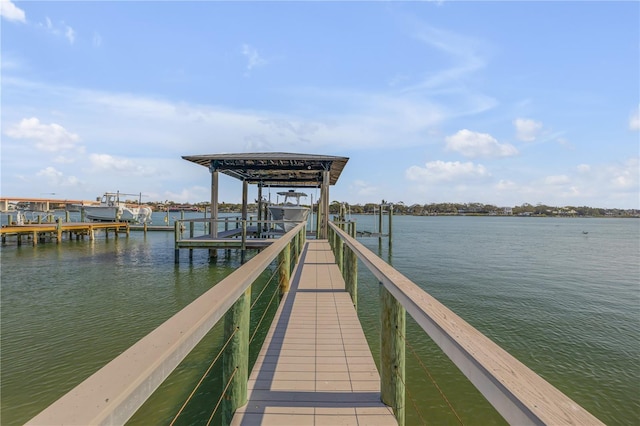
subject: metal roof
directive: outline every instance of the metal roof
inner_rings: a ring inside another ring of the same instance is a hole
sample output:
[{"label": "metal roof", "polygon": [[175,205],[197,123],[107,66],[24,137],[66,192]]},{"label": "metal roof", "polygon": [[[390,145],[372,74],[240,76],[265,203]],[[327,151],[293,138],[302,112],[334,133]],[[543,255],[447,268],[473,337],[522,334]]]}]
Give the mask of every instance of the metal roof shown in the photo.
[{"label": "metal roof", "polygon": [[322,183],[324,170],[329,170],[330,174],[329,183],[334,186],[349,158],[345,157],[275,152],[267,153],[252,153],[218,154],[181,156],[182,158],[241,180],[245,180],[251,184],[261,184],[265,186],[282,187],[319,187]]}]

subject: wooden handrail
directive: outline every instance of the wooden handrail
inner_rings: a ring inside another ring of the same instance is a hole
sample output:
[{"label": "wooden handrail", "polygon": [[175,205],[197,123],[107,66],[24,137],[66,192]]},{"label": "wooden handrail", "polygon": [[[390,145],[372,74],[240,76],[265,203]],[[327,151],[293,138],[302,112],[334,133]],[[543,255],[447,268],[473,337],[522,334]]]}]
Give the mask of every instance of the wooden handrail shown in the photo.
[{"label": "wooden handrail", "polygon": [[583,408],[442,304],[337,226],[330,222],[330,227],[406,310],[412,317],[506,420],[511,424],[586,425],[602,425],[603,423]]},{"label": "wooden handrail", "polygon": [[281,252],[306,225],[301,223],[269,246],[165,322],[29,421],[27,425],[79,425],[124,424],[160,385],[259,276],[278,256]]}]

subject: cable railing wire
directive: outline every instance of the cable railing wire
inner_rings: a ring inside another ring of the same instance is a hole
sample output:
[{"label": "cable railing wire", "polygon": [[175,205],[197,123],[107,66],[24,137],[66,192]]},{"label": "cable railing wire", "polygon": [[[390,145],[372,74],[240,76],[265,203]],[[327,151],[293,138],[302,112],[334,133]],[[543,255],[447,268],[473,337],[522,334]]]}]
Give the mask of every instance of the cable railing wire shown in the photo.
[{"label": "cable railing wire", "polygon": [[424,371],[440,394],[443,399],[449,407],[451,411],[455,416],[460,424],[461,425],[465,425],[457,412],[445,394],[437,383],[430,372],[424,364],[421,359],[418,355],[415,349],[408,341],[405,336],[399,333],[403,340],[414,356]]},{"label": "cable railing wire", "polygon": [[236,327],[227,340],[207,369],[181,407],[171,422],[169,426],[173,426],[176,421],[192,398],[197,390],[200,386],[214,365],[223,353],[225,349],[228,345],[233,337],[240,328]]},{"label": "cable railing wire", "polygon": [[216,413],[226,393],[226,392],[230,385],[233,378],[237,372],[238,371],[238,367],[236,367],[231,375],[228,380],[226,385],[221,394],[206,424],[208,426],[210,425],[212,420]]},{"label": "cable railing wire", "polygon": [[395,372],[396,374],[403,384],[405,390],[411,402],[414,407],[414,408],[421,420],[421,425],[427,425],[427,423],[423,416],[421,412],[418,408],[417,403],[415,399],[412,395],[403,377],[399,373],[397,368],[396,367]]},{"label": "cable railing wire", "polygon": [[[213,360],[192,391],[174,417],[169,426],[173,426],[188,404],[191,400],[202,383],[222,354],[239,328],[236,327],[216,356]],[[280,262],[275,269],[267,281],[258,295],[254,300],[250,307],[251,310],[256,305],[258,301],[269,286],[269,285],[278,274],[283,262]],[[276,287],[271,297],[267,306],[263,311],[263,313],[255,328],[253,333],[249,341],[251,344],[275,297],[278,293],[279,287]],[[207,423],[208,426],[211,422],[232,380],[238,369],[236,368],[229,379]]]},{"label": "cable railing wire", "polygon": [[250,308],[251,310],[255,306],[257,302],[260,298],[273,279],[279,273],[279,269],[283,262],[282,262],[277,265],[278,266],[274,271],[269,278],[267,282],[263,287],[261,291],[255,299],[252,304]]},{"label": "cable railing wire", "polygon": [[269,302],[267,306],[263,311],[263,313],[255,328],[253,333],[249,340],[249,344],[251,344],[254,339],[255,336],[260,328],[260,326],[266,315],[275,297],[275,295],[279,293],[279,287],[276,287]]}]

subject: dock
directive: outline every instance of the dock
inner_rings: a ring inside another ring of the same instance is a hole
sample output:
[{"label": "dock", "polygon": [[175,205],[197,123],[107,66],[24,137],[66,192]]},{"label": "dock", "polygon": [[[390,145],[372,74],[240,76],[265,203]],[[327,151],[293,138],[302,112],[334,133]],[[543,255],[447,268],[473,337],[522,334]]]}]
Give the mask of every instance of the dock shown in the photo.
[{"label": "dock", "polygon": [[15,236],[17,239],[17,244],[22,246],[23,238],[29,239],[34,246],[48,237],[51,240],[55,239],[57,243],[61,242],[66,233],[70,241],[74,236],[77,240],[87,235],[90,240],[95,239],[95,231],[99,230],[104,231],[107,236],[112,231],[117,239],[119,233],[125,233],[128,237],[129,233],[129,224],[122,222],[64,222],[60,220],[59,222],[39,223],[35,223],[20,225],[7,225],[0,228],[0,236],[4,245],[8,236]]},{"label": "dock", "polygon": [[[335,184],[348,158],[284,153],[247,153],[188,156],[182,158],[207,168],[211,174],[211,216],[207,233],[196,237],[193,224],[204,219],[184,221],[188,236],[180,236],[181,221],[175,221],[175,260],[178,264],[179,249],[210,249],[240,247],[242,252],[252,244],[261,249],[240,267],[26,423],[30,425],[95,424],[125,424],[210,331],[220,323],[223,342],[205,374],[215,365],[221,370],[220,388],[203,421],[237,425],[404,425],[409,401],[417,409],[429,403],[413,399],[406,385],[407,314],[425,334],[410,338],[430,338],[509,424],[598,425],[604,424],[359,242],[355,222],[329,221],[329,186]],[[247,184],[257,184],[261,201],[263,185],[321,188],[315,232],[308,234],[305,221],[277,238],[250,238],[247,216]],[[358,317],[358,265],[364,265],[379,283],[378,305],[364,307],[379,311],[380,328],[372,344],[379,344],[379,359],[375,362]],[[261,324],[267,311],[252,310],[252,286],[265,274],[275,281],[271,299],[280,304],[251,371],[249,366],[252,319]],[[218,172],[243,180],[243,209],[239,229],[218,231]],[[174,425],[202,382],[204,375],[172,418]],[[388,236],[392,234],[391,221]]]},{"label": "dock", "polygon": [[311,240],[304,248],[289,291],[282,300],[248,382],[248,403],[235,412],[231,425],[335,425],[339,424],[366,425],[397,425],[392,409],[381,402],[380,391],[380,378],[351,298],[327,241]]}]

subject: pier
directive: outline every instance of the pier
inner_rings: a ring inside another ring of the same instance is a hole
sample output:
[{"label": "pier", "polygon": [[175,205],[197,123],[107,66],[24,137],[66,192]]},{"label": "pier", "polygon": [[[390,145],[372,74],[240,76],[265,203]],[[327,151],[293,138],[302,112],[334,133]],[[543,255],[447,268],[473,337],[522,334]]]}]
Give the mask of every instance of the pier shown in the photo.
[{"label": "pier", "polygon": [[[32,425],[87,424],[124,424],[217,322],[223,320],[225,324],[225,350],[215,361],[223,362],[224,388],[218,404],[210,408],[222,410],[224,423],[242,425],[265,424],[306,424],[337,421],[353,424],[367,420],[372,424],[404,424],[405,396],[404,360],[405,356],[404,328],[406,313],[412,317],[510,424],[602,424],[600,421],[379,258],[337,225],[331,223],[329,239],[306,240],[303,224],[281,237],[185,308],[28,422]],[[281,305],[251,374],[248,370],[248,350],[251,283],[274,261],[278,265]],[[356,315],[357,279],[356,257],[380,280],[381,354],[379,370],[374,370],[373,360]]]},{"label": "pier", "polygon": [[[305,223],[300,223],[288,232],[270,239],[257,254],[206,292],[29,421],[30,425],[94,424],[125,424],[214,326],[219,323],[224,327],[222,349],[212,357],[211,366],[221,365],[222,383],[217,401],[212,400],[207,425],[217,415],[223,424],[244,425],[365,424],[404,425],[407,405],[422,406],[425,401],[415,401],[406,386],[406,314],[410,316],[424,332],[460,370],[507,422],[519,425],[602,425],[600,421],[357,241],[356,223],[328,220],[328,187],[330,180],[330,156],[314,172],[296,156],[279,154],[287,160],[279,163],[276,154],[264,155],[251,165],[256,170],[266,170],[286,184],[279,167],[287,167],[287,177],[300,171],[298,184],[314,185],[312,180],[304,180],[304,170],[319,174],[323,187],[315,239],[309,239]],[[264,312],[252,310],[252,286],[265,271],[278,281],[270,300],[280,304],[250,372],[251,345],[250,323],[264,321]],[[379,282],[378,310],[381,327],[376,339],[368,342],[357,315],[358,309],[376,309],[358,306],[358,265],[364,265]],[[251,176],[246,159],[238,156],[223,164],[218,156],[198,156],[212,170],[212,194],[217,191],[217,169],[222,166],[233,172]],[[224,235],[213,226],[198,248],[225,248],[226,242],[213,241]],[[202,380],[173,417],[175,422]],[[370,349],[374,344],[379,347],[380,358],[375,361]],[[248,234],[244,225],[239,233]]]},{"label": "pier", "polygon": [[56,243],[60,243],[66,233],[70,241],[75,236],[76,240],[87,236],[92,241],[95,237],[95,231],[99,230],[105,232],[106,237],[111,231],[117,239],[119,233],[125,233],[128,237],[129,233],[129,227],[128,223],[120,222],[106,222],[102,223],[98,222],[65,222],[59,220],[56,222],[32,223],[21,225],[7,225],[0,228],[0,233],[3,245],[5,244],[7,237],[12,236],[16,237],[18,246],[22,245],[24,239],[30,240],[34,246],[48,238],[51,240],[55,239]]},{"label": "pier", "polygon": [[312,240],[306,244],[300,255],[300,262],[295,270],[290,289],[281,301],[280,306],[248,381],[247,403],[237,409],[231,423],[232,425],[261,424],[279,425],[293,422],[297,425],[338,424],[397,425],[393,410],[382,402],[380,396],[380,378],[351,298],[327,240]]},{"label": "pier", "polygon": [[21,203],[29,206],[29,209],[33,211],[46,212],[50,212],[52,206],[65,209],[75,206],[93,205],[97,203],[96,201],[66,199],[21,197],[6,197],[2,196],[0,199],[0,211],[5,212],[10,212],[9,204],[14,204]]}]

